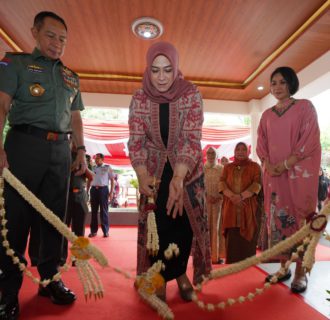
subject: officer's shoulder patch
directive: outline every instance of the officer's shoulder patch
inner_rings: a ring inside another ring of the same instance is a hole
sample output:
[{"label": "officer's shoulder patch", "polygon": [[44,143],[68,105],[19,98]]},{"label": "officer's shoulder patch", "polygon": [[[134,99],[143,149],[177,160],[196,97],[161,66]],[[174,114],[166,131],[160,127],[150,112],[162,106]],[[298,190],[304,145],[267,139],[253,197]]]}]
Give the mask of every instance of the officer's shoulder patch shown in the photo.
[{"label": "officer's shoulder patch", "polygon": [[17,52],[6,52],[6,53],[3,59],[1,60],[4,61],[11,62],[11,61],[16,59],[17,58],[28,56],[30,55],[29,53]]},{"label": "officer's shoulder patch", "polygon": [[20,56],[25,55],[25,53],[17,52],[6,52],[5,56],[0,60],[0,65],[3,66],[9,66],[7,65],[11,64],[12,60],[16,58],[14,57],[20,55]]},{"label": "officer's shoulder patch", "polygon": [[78,78],[79,77],[78,74],[66,66],[63,66],[63,72],[68,75],[70,76],[74,76]]}]

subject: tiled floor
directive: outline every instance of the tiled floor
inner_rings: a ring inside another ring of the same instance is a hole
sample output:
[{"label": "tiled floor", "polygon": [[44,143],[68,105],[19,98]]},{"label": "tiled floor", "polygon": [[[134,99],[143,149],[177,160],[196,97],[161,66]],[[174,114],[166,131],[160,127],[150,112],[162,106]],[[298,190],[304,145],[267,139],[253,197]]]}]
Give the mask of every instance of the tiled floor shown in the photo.
[{"label": "tiled floor", "polygon": [[[308,279],[308,289],[303,293],[301,295],[305,302],[311,306],[329,319],[330,319],[330,301],[325,300],[330,297],[325,290],[330,290],[330,261],[319,261],[321,262],[316,262]],[[272,273],[276,272],[279,268],[279,263],[268,263],[259,265],[259,267],[268,273]],[[286,285],[290,288],[292,278],[282,283]],[[295,265],[294,263],[290,269],[294,274]]]},{"label": "tiled floor", "polygon": [[[308,277],[308,289],[300,295],[304,301],[322,314],[330,320],[330,301],[325,300],[330,297],[326,290],[330,290],[330,261],[317,261]],[[259,265],[259,267],[268,273],[272,273],[276,272],[279,268],[280,264],[278,263],[268,263]],[[330,241],[325,240],[323,236],[320,240],[321,245],[330,246]],[[282,283],[290,288],[292,278]],[[292,264],[290,268],[293,274],[295,269],[295,264]],[[328,223],[327,231],[330,235],[330,225]]]}]

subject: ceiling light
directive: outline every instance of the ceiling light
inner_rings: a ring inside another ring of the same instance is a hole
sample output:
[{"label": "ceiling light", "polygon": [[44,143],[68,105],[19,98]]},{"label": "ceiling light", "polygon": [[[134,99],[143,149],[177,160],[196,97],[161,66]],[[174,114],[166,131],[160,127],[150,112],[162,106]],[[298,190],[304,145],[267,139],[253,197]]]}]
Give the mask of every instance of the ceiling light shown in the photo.
[{"label": "ceiling light", "polygon": [[257,90],[261,91],[265,88],[263,86],[259,86],[258,85]]},{"label": "ceiling light", "polygon": [[155,39],[161,36],[163,32],[163,27],[161,23],[157,20],[153,18],[147,17],[143,17],[135,20],[132,24],[132,32],[138,37],[147,40]]}]

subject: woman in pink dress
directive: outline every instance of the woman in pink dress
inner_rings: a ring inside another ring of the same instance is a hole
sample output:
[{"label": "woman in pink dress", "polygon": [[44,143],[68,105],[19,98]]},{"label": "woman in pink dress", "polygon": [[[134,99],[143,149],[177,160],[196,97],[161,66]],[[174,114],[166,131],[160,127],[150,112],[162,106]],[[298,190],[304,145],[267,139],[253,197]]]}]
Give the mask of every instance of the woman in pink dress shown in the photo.
[{"label": "woman in pink dress", "polygon": [[[265,210],[267,217],[267,224],[269,239],[269,245],[272,246],[290,236],[302,227],[307,216],[316,210],[318,185],[318,172],[320,165],[321,152],[320,141],[320,135],[316,112],[314,107],[310,101],[304,99],[298,100],[291,97],[298,91],[299,83],[296,73],[290,67],[279,67],[271,74],[270,92],[277,100],[277,104],[264,112],[261,118],[258,130],[257,153],[262,162],[263,172],[263,181],[265,204]],[[305,291],[307,287],[307,279],[300,260],[296,264],[295,275],[291,285],[291,290],[296,293]],[[286,272],[276,272],[279,282],[287,280],[291,277],[290,269],[285,269],[285,263],[288,259],[290,253],[286,252],[280,256],[282,270]],[[272,275],[266,277],[266,281],[270,280]]]}]

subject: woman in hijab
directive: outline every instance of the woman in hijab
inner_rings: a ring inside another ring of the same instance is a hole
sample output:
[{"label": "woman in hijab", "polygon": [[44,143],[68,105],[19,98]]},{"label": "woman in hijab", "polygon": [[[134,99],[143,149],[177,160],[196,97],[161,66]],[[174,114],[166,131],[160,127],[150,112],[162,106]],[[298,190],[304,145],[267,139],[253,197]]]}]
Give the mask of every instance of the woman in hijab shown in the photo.
[{"label": "woman in hijab", "polygon": [[240,142],[235,146],[234,161],[225,165],[220,180],[219,192],[223,193],[222,226],[225,237],[226,249],[226,263],[235,263],[256,254],[257,234],[258,227],[256,215],[258,203],[257,196],[261,189],[261,169],[259,165],[248,158],[248,148],[245,143]]},{"label": "woman in hijab", "polygon": [[[202,98],[197,88],[192,84],[184,79],[178,67],[178,53],[174,46],[166,42],[159,42],[152,45],[147,52],[147,65],[143,78],[143,88],[137,91],[133,97],[130,105],[129,122],[130,137],[128,143],[129,153],[132,165],[136,172],[139,183],[139,189],[142,196],[139,213],[137,275],[143,274],[155,261],[162,260],[166,267],[161,273],[165,280],[165,285],[155,293],[162,299],[166,300],[166,282],[176,279],[181,297],[190,302],[193,290],[186,273],[188,259],[193,245],[194,285],[202,281],[202,275],[208,274],[211,268],[209,236],[206,211],[204,213],[204,182],[201,143],[201,134],[203,118]],[[157,188],[157,195],[155,213],[159,239],[159,251],[156,257],[148,255],[146,246],[147,238],[147,214],[141,209],[145,198],[153,195],[152,185],[155,177],[160,182]],[[168,247],[170,243],[176,243],[180,251],[179,256],[167,261],[164,257],[164,252]]]},{"label": "woman in hijab", "polygon": [[206,154],[206,162],[204,167],[205,181],[205,188],[206,204],[208,216],[209,228],[210,233],[211,253],[211,258],[212,264],[219,264],[223,262],[220,257],[224,257],[224,245],[223,236],[221,230],[221,218],[222,196],[219,192],[219,184],[221,175],[223,170],[223,166],[218,164],[217,157],[217,153],[214,147],[208,147]]}]

